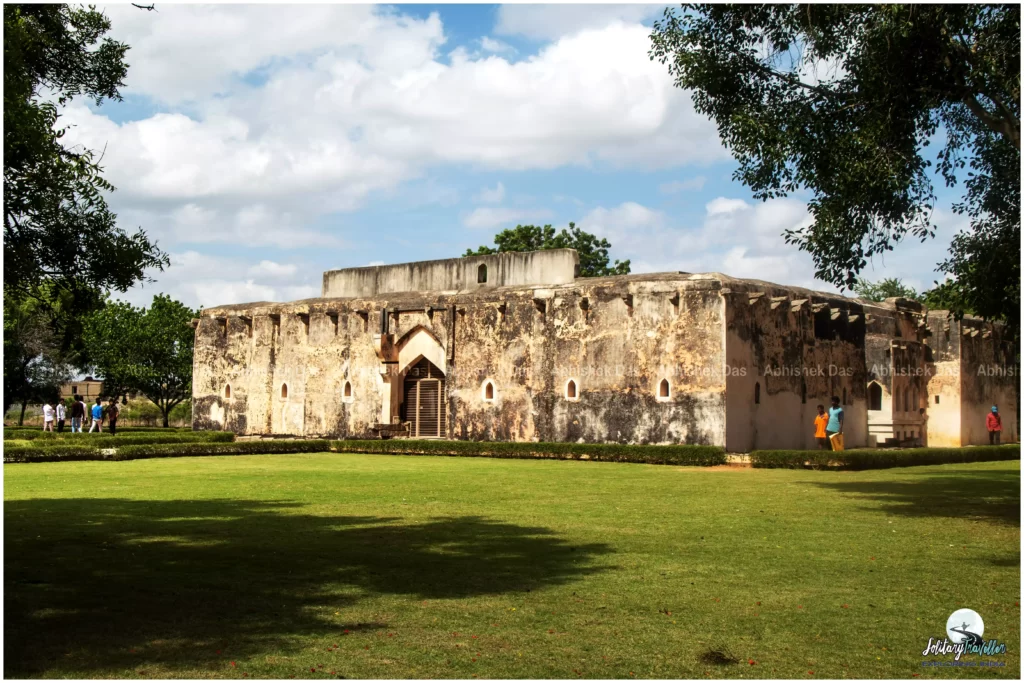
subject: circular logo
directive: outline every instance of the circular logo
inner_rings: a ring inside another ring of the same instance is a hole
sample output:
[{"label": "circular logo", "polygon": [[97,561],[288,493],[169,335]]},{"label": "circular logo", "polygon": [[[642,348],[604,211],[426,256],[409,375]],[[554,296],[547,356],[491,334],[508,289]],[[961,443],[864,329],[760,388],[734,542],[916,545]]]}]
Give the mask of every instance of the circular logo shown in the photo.
[{"label": "circular logo", "polygon": [[984,632],[984,623],[980,615],[971,609],[963,608],[952,613],[947,621],[946,628],[949,639],[954,643],[958,644],[965,641],[972,642],[980,642]]}]

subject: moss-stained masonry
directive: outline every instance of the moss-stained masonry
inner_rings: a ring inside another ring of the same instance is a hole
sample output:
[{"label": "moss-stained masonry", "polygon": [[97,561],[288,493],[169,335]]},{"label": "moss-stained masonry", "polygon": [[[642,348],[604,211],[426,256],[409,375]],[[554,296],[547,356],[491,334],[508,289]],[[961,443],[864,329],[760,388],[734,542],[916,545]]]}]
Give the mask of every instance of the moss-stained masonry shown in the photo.
[{"label": "moss-stained masonry", "polygon": [[[205,309],[196,323],[193,415],[196,429],[226,429],[240,434],[372,438],[376,425],[411,416],[403,388],[412,368],[426,359],[444,379],[441,437],[464,440],[707,444],[732,450],[814,447],[812,425],[815,405],[837,394],[845,399],[847,441],[853,446],[867,445],[867,385],[865,301],[715,274],[674,273],[573,279],[573,260],[561,252],[548,261],[534,252],[522,277],[549,278],[553,284],[494,286],[485,281],[457,291],[381,292],[381,283],[411,281],[401,271],[375,280],[376,294],[365,297],[327,297],[287,303],[262,302]],[[454,260],[408,264],[416,278],[467,271]],[[493,273],[519,267],[504,254],[491,265]],[[475,257],[470,273],[491,261]],[[1016,411],[1006,405],[1004,422]]]}]

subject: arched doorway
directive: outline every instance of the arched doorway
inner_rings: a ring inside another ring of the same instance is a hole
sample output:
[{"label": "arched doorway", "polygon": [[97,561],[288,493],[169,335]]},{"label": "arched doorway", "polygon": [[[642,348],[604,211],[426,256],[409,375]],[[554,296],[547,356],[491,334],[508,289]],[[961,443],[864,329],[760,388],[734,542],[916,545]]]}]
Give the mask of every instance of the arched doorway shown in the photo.
[{"label": "arched doorway", "polygon": [[409,369],[404,378],[401,417],[403,422],[409,422],[411,426],[411,437],[443,437],[446,433],[445,376],[436,366],[425,358],[421,358]]}]

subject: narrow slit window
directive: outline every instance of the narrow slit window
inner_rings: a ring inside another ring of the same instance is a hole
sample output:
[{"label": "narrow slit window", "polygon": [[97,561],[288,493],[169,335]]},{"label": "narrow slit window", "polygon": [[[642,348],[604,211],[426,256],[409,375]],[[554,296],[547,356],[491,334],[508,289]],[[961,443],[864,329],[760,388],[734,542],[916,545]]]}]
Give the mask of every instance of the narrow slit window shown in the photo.
[{"label": "narrow slit window", "polygon": [[576,381],[570,378],[566,385],[565,397],[570,400],[574,400],[578,398],[578,391]]},{"label": "narrow slit window", "polygon": [[281,387],[281,398],[285,399],[288,398],[288,385],[286,384],[282,384]]},{"label": "narrow slit window", "polygon": [[939,395],[935,395],[934,399],[934,403],[937,405],[940,404],[940,397]]},{"label": "narrow slit window", "polygon": [[494,386],[492,382],[489,380],[484,383],[483,390],[483,399],[486,401],[493,401],[495,395]]},{"label": "narrow slit window", "polygon": [[658,397],[664,399],[668,399],[670,396],[670,385],[668,379],[662,379],[659,384],[658,393]]},{"label": "narrow slit window", "polygon": [[225,386],[224,395],[224,397],[230,399],[231,397],[231,388],[230,384],[229,384]]},{"label": "narrow slit window", "polygon": [[350,381],[345,381],[343,389],[343,398],[350,399],[352,398],[352,387]]},{"label": "narrow slit window", "polygon": [[845,405],[847,404],[847,390],[844,386],[842,393],[842,404]]},{"label": "narrow slit window", "polygon": [[754,390],[754,400],[755,404],[760,404],[761,388],[759,382],[756,382]]}]

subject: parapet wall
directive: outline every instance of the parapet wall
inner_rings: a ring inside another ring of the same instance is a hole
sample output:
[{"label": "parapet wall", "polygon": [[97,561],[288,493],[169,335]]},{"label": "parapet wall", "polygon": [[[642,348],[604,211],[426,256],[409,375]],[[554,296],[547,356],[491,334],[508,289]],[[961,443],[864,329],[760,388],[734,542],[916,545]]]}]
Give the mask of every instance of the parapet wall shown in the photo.
[{"label": "parapet wall", "polygon": [[507,286],[553,286],[573,283],[580,258],[572,248],[528,252],[512,252],[480,256],[326,271],[323,276],[322,297],[363,298],[393,293],[474,291],[479,289]]}]

